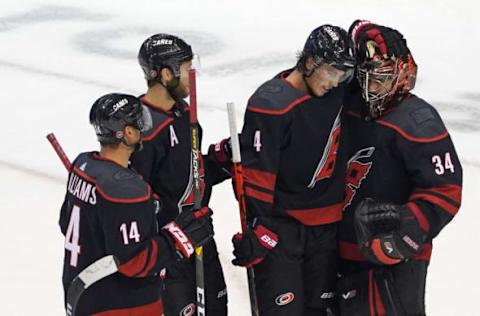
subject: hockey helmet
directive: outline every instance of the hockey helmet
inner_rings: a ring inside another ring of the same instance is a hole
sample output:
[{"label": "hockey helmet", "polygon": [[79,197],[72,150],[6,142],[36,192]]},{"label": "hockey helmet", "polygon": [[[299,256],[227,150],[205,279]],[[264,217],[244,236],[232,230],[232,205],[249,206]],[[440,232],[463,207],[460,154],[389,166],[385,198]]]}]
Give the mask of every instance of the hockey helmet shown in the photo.
[{"label": "hockey helmet", "polygon": [[97,136],[98,141],[102,144],[117,144],[121,142],[123,138],[123,132],[126,126],[131,126],[138,129],[142,134],[152,128],[152,119],[149,111],[145,106],[141,104],[140,100],[134,96],[125,94],[112,93],[103,96],[96,100],[92,106],[90,113],[90,122],[94,128]]},{"label": "hockey helmet", "polygon": [[190,45],[189,45],[183,40],[176,36],[162,33],[151,36],[146,39],[141,46],[138,55],[138,61],[143,70],[147,80],[159,81],[162,68],[169,68],[178,80],[180,76],[180,65],[184,62],[189,61],[193,59],[193,53]]},{"label": "hockey helmet", "polygon": [[404,56],[394,57],[396,56],[389,57],[382,55],[376,43],[372,40],[366,42],[365,56],[358,56],[358,61],[357,78],[362,91],[362,96],[366,103],[370,118],[375,119],[379,117],[401,100],[414,88],[416,80],[417,66],[410,51]]},{"label": "hockey helmet", "polygon": [[339,81],[349,80],[353,77],[354,69],[356,62],[353,44],[346,31],[339,27],[326,24],[319,27],[312,31],[306,41],[303,49],[298,59],[297,68],[305,74],[306,77],[310,76],[313,70],[307,73],[307,70],[305,65],[308,58],[312,57],[315,65],[314,69],[325,63],[345,72],[345,73]]}]

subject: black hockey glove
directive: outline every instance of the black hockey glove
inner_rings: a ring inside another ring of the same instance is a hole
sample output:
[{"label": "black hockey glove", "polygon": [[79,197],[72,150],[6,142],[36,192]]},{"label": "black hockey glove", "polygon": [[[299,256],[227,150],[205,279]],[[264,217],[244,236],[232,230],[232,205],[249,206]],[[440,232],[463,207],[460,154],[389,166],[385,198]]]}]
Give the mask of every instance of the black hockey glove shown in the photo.
[{"label": "black hockey glove", "polygon": [[377,45],[381,53],[385,58],[389,58],[393,56],[402,58],[407,62],[409,51],[406,41],[401,33],[397,30],[370,22],[366,20],[355,20],[349,28],[349,34],[351,37],[357,50],[357,56],[363,58],[367,53],[367,42],[373,40]]},{"label": "black hockey glove", "polygon": [[232,157],[232,152],[230,138],[226,138],[215,144],[210,145],[208,151],[208,155],[210,156],[218,162],[223,163],[231,161]]},{"label": "black hockey glove", "polygon": [[189,258],[194,252],[194,248],[201,246],[213,237],[213,228],[211,218],[212,212],[208,207],[204,207],[197,211],[184,211],[177,216],[175,220],[165,225],[162,229],[170,235],[175,242],[176,249],[180,252],[183,257]]},{"label": "black hockey glove", "polygon": [[261,224],[257,224],[254,228],[250,228],[244,233],[237,233],[232,239],[234,249],[233,253],[235,257],[232,261],[233,264],[237,266],[241,266],[249,268],[254,265],[259,263],[264,260],[265,256],[278,244],[278,236]]},{"label": "black hockey glove", "polygon": [[422,229],[416,216],[408,206],[404,205],[397,205],[386,203],[380,203],[376,202],[372,199],[365,199],[356,207],[354,223],[356,234],[361,253],[370,261],[379,264],[386,265],[399,263],[403,260],[413,257],[418,254],[428,234]]}]

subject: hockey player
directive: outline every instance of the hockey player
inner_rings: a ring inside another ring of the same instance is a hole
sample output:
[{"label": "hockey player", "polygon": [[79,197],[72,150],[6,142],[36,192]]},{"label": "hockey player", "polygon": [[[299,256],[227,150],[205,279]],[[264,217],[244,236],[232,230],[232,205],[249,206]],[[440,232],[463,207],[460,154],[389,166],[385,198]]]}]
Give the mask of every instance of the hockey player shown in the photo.
[{"label": "hockey player", "polygon": [[341,144],[341,116],[344,97],[348,81],[352,77],[355,64],[353,46],[345,30],[332,25],[323,25],[313,30],[309,36],[294,68],[282,72],[274,78],[261,85],[248,101],[241,138],[241,150],[245,180],[245,191],[249,228],[245,234],[237,234],[233,239],[235,259],[232,264],[254,268],[256,289],[260,315],[286,315],[290,316],[327,315],[327,310],[334,301],[337,266],[337,224],[342,218],[346,156]]},{"label": "hockey player", "polygon": [[428,103],[410,92],[415,84],[417,67],[402,35],[397,31],[366,21],[356,21],[350,28],[350,34],[356,46],[358,59],[357,81],[352,82],[352,95],[348,103],[346,123],[349,152],[346,207],[339,234],[339,247],[342,260],[338,296],[342,316],[364,316],[377,315],[398,316],[425,315],[424,303],[426,275],[432,249],[432,240],[455,215],[460,207],[462,186],[462,168],[451,139],[437,111]]},{"label": "hockey player", "polygon": [[181,257],[188,257],[192,255],[194,247],[202,244],[214,235],[210,220],[211,211],[206,207],[196,212],[184,212],[159,230],[155,217],[156,213],[161,212],[159,201],[156,200],[150,187],[136,172],[128,167],[129,156],[140,148],[142,135],[151,127],[151,119],[149,113],[136,97],[122,94],[108,94],[98,99],[91,108],[90,121],[94,128],[101,146],[100,152],[86,152],[79,155],[72,164],[69,173],[66,196],[62,207],[59,221],[62,232],[65,236],[65,255],[63,277],[63,283],[66,296],[71,281],[86,267],[103,256],[114,255],[118,261],[119,267],[117,272],[99,281],[88,288],[80,299],[76,311],[76,316],[99,315],[130,315],[135,316],[162,315],[163,309],[160,297],[159,273],[169,262]]},{"label": "hockey player", "polygon": [[[153,191],[162,199],[164,212],[157,218],[162,226],[184,211],[191,209],[193,204],[191,142],[189,113],[189,106],[183,99],[189,95],[189,80],[188,73],[192,65],[193,54],[190,46],[184,41],[176,36],[165,34],[156,34],[145,40],[139,49],[138,60],[146,78],[148,87],[146,94],[141,96],[142,103],[147,106],[153,120],[153,128],[144,135],[144,150],[133,154],[131,161],[133,166],[152,187]],[[195,310],[196,292],[195,263],[193,259],[186,258],[173,263],[167,267],[163,296],[166,316],[175,315],[184,315]],[[203,255],[207,314],[213,316],[227,314],[227,298],[226,287],[215,243],[213,240],[205,245]],[[231,176],[222,167],[230,168],[229,163],[221,164],[215,159],[215,155],[202,156],[201,176],[203,193],[203,205],[207,205],[212,186]]]}]

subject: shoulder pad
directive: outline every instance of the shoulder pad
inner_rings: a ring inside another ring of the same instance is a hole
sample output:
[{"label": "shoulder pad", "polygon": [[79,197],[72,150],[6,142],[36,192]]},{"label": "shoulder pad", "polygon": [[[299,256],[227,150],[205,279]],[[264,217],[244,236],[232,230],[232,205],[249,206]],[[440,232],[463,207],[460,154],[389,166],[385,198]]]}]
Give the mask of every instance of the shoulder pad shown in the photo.
[{"label": "shoulder pad", "polygon": [[448,136],[448,133],[444,124],[439,114],[430,104],[414,95],[410,95],[407,99],[403,100],[396,108],[381,118],[376,120],[377,123],[391,128],[395,130],[405,138],[411,141],[425,143],[438,141]]},{"label": "shoulder pad", "polygon": [[143,141],[149,141],[159,134],[161,130],[173,121],[173,120],[175,120],[166,113],[158,110],[152,109],[148,104],[142,103],[147,106],[147,108],[150,112],[152,119],[152,128],[144,134]]},{"label": "shoulder pad", "polygon": [[259,87],[249,100],[247,110],[262,113],[274,115],[280,115],[288,112],[294,107],[302,102],[311,98],[311,96],[303,94],[290,86],[285,80],[275,78],[268,81]]},{"label": "shoulder pad", "polygon": [[131,169],[125,168],[113,162],[100,158],[97,153],[83,153],[77,158],[72,172],[84,179],[90,182],[95,183],[97,191],[102,197],[111,202],[128,203],[135,203],[144,201],[149,199],[151,194],[151,190],[147,183],[141,177],[141,176]]}]

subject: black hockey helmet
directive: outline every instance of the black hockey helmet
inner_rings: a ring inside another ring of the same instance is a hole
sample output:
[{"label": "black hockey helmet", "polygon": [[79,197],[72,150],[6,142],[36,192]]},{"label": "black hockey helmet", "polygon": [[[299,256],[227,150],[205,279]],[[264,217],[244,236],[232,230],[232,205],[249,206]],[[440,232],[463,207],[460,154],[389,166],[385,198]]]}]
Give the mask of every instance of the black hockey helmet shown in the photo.
[{"label": "black hockey helmet", "polygon": [[141,45],[138,55],[138,61],[143,70],[147,80],[160,81],[160,73],[163,68],[169,68],[177,79],[179,79],[180,73],[180,64],[193,59],[193,53],[190,45],[189,45],[183,40],[176,36],[168,34],[160,33],[147,38]]},{"label": "black hockey helmet", "polygon": [[142,134],[152,128],[152,119],[149,110],[143,105],[139,99],[131,95],[115,93],[111,93],[101,97],[94,102],[90,111],[90,123],[94,126],[98,141],[102,144],[117,144],[121,142],[123,138],[123,132],[126,126],[131,126],[138,129]]},{"label": "black hockey helmet", "polygon": [[313,58],[315,64],[315,68],[319,67],[323,62],[341,70],[346,72],[341,81],[348,80],[352,78],[356,61],[353,43],[348,35],[347,31],[340,27],[326,24],[314,29],[306,40],[304,47],[298,59],[297,68],[304,73],[307,77],[312,74],[307,72],[305,65],[309,57]]}]

